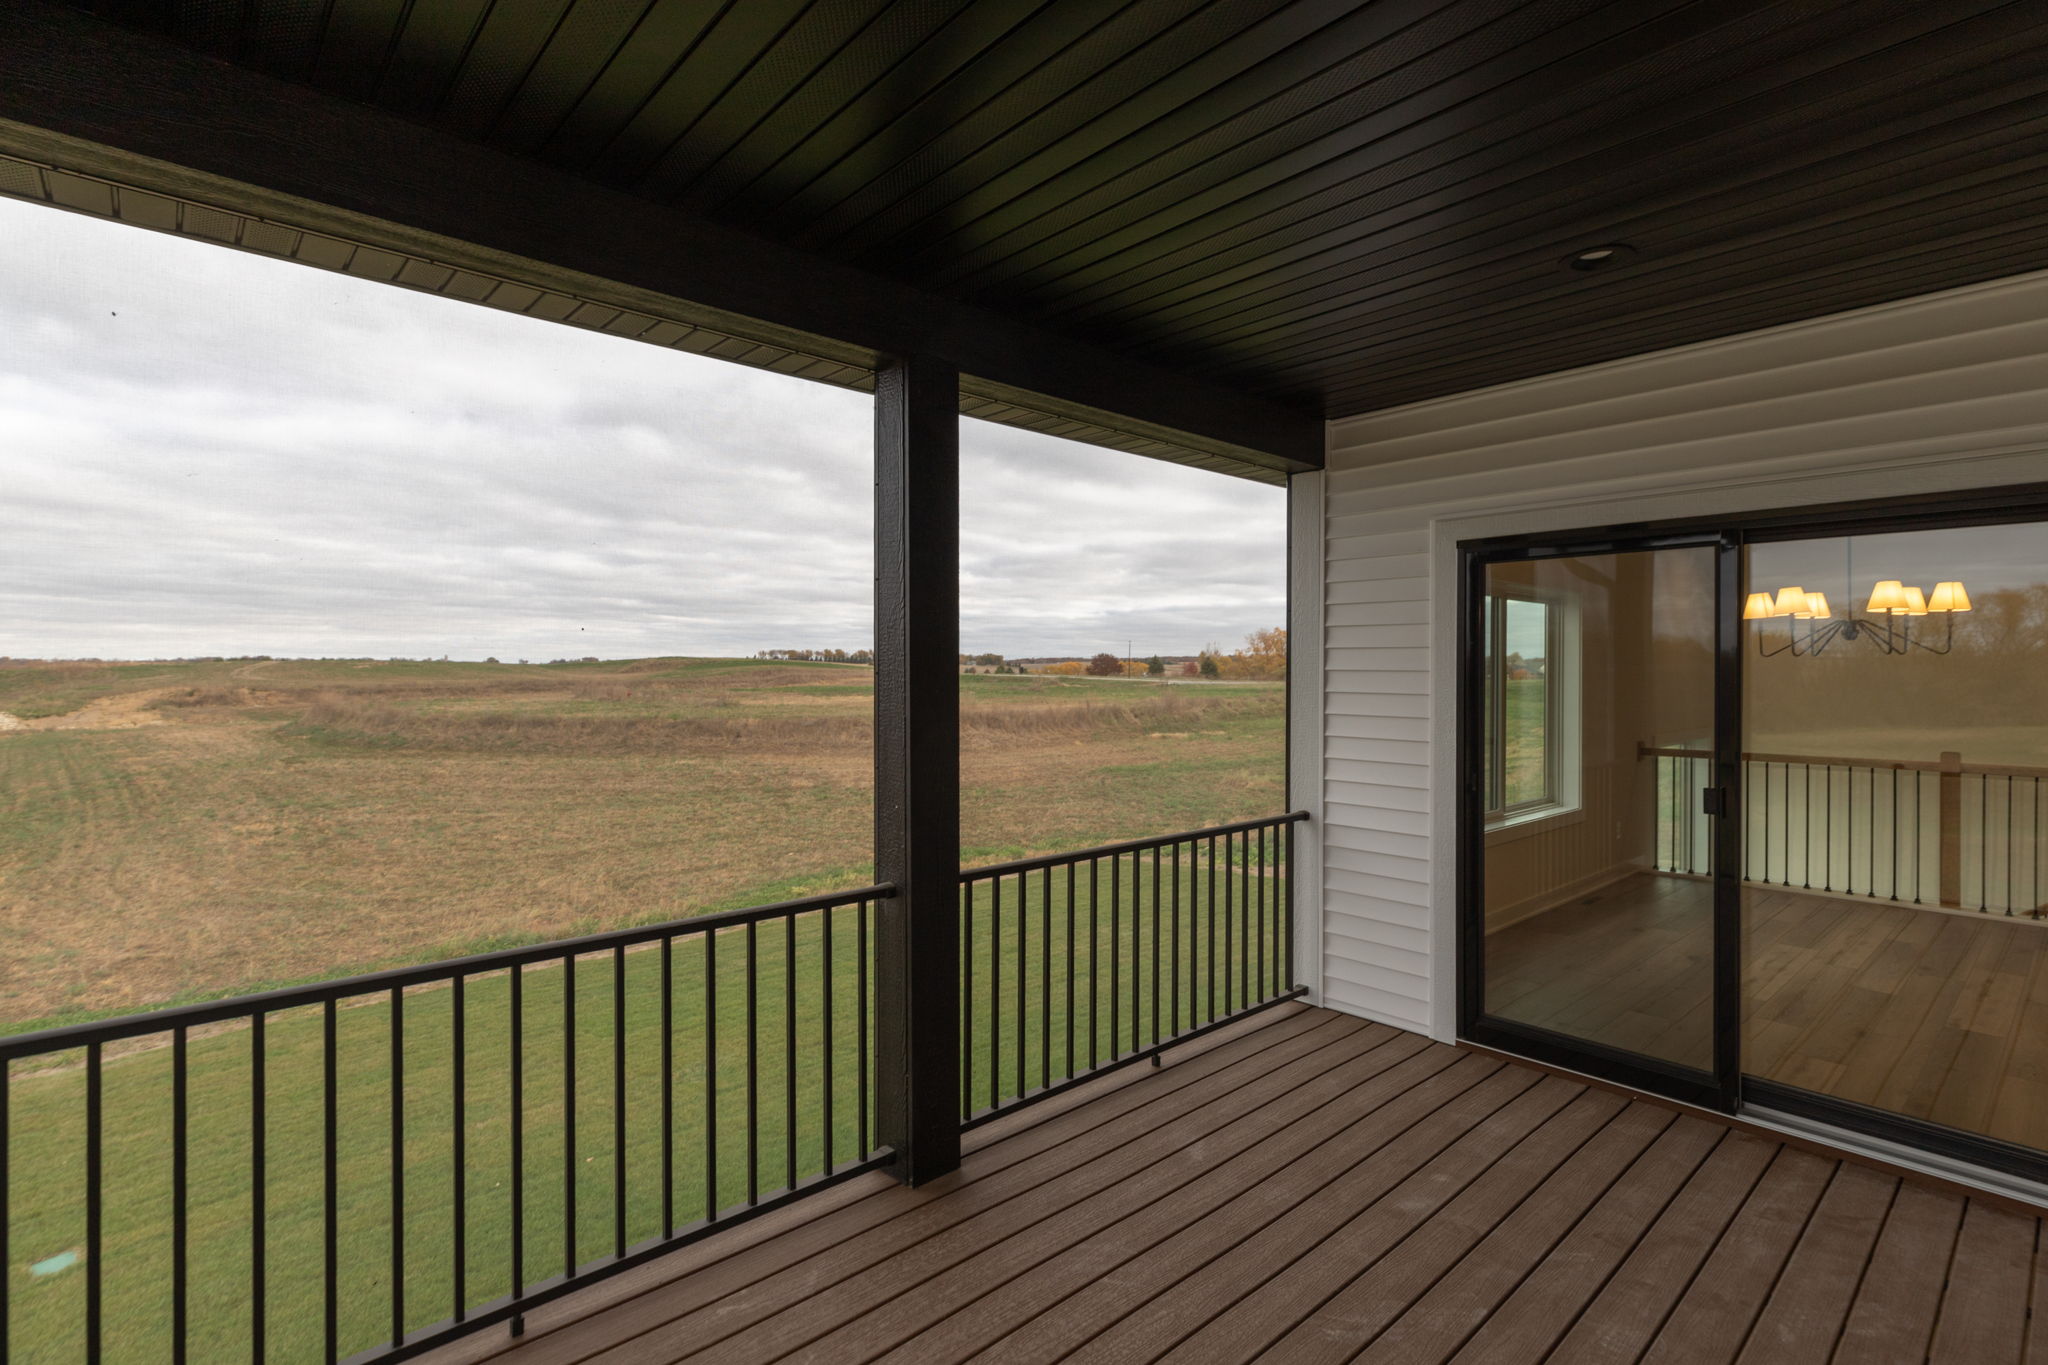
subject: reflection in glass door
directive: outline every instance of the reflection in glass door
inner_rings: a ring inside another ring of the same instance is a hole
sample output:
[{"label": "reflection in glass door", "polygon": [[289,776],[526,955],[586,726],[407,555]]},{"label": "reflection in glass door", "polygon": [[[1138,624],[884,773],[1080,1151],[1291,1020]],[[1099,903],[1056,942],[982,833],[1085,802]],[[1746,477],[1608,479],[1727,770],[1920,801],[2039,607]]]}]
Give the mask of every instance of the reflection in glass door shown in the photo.
[{"label": "reflection in glass door", "polygon": [[1743,722],[1744,1073],[1765,1082],[1751,1097],[1780,1109],[1820,1100],[1857,1107],[1865,1124],[1905,1123],[1890,1135],[1940,1147],[1954,1143],[1912,1125],[2048,1150],[2048,560],[2048,522],[1767,542],[1748,547]]},{"label": "reflection in glass door", "polygon": [[1477,566],[1473,582],[1477,660],[1467,675],[1478,723],[1467,722],[1476,757],[1477,848],[1468,842],[1468,919],[1480,939],[1474,1037],[1505,1029],[1517,1044],[1533,1040],[1556,1059],[1624,1077],[1635,1068],[1708,1088],[1716,1071],[1715,888],[1711,798],[1716,720],[1716,546],[1693,547],[1494,561]]}]

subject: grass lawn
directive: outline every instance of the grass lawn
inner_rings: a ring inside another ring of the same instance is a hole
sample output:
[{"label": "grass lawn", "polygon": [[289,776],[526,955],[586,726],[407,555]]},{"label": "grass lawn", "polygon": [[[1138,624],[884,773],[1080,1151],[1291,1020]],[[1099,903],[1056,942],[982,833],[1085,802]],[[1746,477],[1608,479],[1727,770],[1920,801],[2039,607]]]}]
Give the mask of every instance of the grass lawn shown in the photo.
[{"label": "grass lawn", "polygon": [[[237,661],[175,665],[0,667],[0,707],[23,717],[63,703],[66,728],[0,731],[0,1031],[15,1030],[822,892],[871,881],[871,676],[864,667],[756,661],[652,659],[597,665],[538,666],[340,661]],[[963,858],[982,863],[1272,814],[1283,808],[1283,709],[1278,685],[1179,687],[1083,679],[963,677]]]},{"label": "grass lawn", "polygon": [[1546,679],[1530,678],[1506,682],[1505,764],[1504,785],[1506,805],[1512,806],[1522,802],[1541,799],[1549,793],[1548,752],[1549,715]]}]

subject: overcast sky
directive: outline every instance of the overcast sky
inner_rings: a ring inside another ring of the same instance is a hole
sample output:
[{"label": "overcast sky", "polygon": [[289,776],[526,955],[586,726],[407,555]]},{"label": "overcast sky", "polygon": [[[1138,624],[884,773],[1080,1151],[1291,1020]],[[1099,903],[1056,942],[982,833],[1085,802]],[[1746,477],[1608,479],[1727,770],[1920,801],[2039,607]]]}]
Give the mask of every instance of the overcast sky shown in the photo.
[{"label": "overcast sky", "polygon": [[[523,657],[742,654],[775,647],[862,647],[871,642],[871,405],[863,395],[0,198],[0,656],[113,658],[219,654]],[[962,424],[962,648],[1010,655],[1187,652],[1283,621],[1285,500],[1281,490],[970,420]]]}]

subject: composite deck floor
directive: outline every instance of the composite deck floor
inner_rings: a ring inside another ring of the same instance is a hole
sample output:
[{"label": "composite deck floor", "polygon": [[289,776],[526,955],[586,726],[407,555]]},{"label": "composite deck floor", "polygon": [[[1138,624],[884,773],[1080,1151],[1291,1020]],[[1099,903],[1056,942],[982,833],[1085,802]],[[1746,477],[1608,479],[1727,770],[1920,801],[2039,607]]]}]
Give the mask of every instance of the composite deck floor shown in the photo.
[{"label": "composite deck floor", "polygon": [[1292,1005],[1171,1054],[1163,1069],[1132,1068],[974,1131],[960,1172],[914,1191],[873,1173],[536,1311],[517,1345],[500,1326],[432,1357],[443,1365],[492,1359],[502,1365],[663,1365],[667,1362],[1248,1361],[1707,1363],[2048,1362],[2048,1324],[2035,1330],[2029,1306],[2048,1295],[2048,1258],[2040,1221],[2019,1211],[1497,1058],[1322,1010]]}]

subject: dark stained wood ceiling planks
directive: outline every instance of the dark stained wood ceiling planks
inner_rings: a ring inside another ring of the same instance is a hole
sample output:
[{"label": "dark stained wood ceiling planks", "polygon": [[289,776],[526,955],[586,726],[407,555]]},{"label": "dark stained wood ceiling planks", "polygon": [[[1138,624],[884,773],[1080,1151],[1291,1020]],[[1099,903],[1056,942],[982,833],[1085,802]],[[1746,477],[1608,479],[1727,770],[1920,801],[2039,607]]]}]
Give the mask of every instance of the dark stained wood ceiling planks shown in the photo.
[{"label": "dark stained wood ceiling planks", "polygon": [[[2048,265],[2048,10],[2030,0],[1373,0],[436,0],[118,2],[79,0],[79,7],[697,215],[1279,403],[1336,417]],[[1613,240],[1637,249],[1615,269],[1581,274],[1562,264],[1571,250]]]}]

